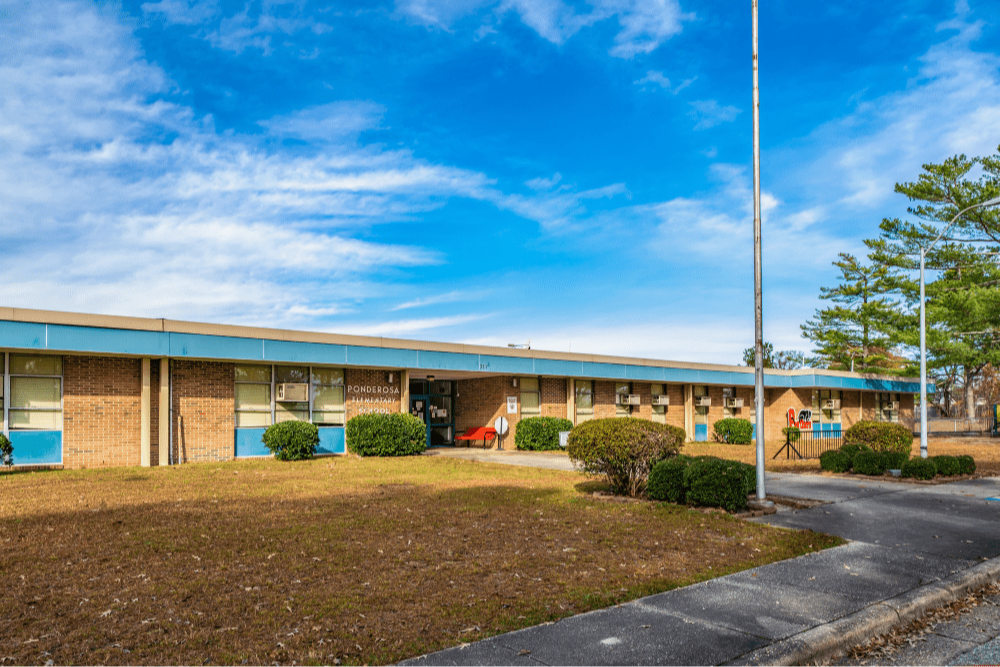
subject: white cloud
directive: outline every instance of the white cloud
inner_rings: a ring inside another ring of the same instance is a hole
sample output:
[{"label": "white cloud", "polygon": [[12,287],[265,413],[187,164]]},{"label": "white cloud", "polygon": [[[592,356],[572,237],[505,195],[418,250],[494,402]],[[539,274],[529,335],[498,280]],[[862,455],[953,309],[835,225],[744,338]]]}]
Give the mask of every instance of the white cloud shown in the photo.
[{"label": "white cloud", "polygon": [[470,300],[479,296],[461,291],[452,291],[447,293],[426,297],[411,300],[398,305],[389,310],[396,311],[442,304]]},{"label": "white cloud", "polygon": [[689,115],[697,120],[694,130],[701,130],[711,128],[725,122],[732,122],[741,111],[737,107],[729,105],[725,106],[721,106],[716,100],[700,100],[689,103],[692,109]]},{"label": "white cloud", "polygon": [[409,336],[413,334],[445,329],[488,318],[489,314],[476,314],[474,315],[464,315],[390,321],[382,321],[367,323],[338,323],[335,333],[373,336],[400,337]]},{"label": "white cloud", "polygon": [[540,177],[526,181],[524,184],[533,190],[540,191],[545,191],[550,190],[558,184],[562,177],[560,173],[556,172],[551,178],[544,178]]},{"label": "white cloud", "polygon": [[217,15],[219,10],[217,0],[160,0],[156,2],[146,2],[141,5],[142,12],[160,18],[166,22],[172,24],[193,25],[201,23]]},{"label": "white cloud", "polygon": [[670,90],[671,85],[669,80],[661,71],[649,70],[646,76],[633,82],[633,83],[637,85],[654,84],[665,90]]}]

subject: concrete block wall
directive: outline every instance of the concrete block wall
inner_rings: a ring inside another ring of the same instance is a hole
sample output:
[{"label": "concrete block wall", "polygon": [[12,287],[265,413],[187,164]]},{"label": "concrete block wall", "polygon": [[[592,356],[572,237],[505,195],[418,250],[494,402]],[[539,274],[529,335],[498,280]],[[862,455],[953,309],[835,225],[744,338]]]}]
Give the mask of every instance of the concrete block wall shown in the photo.
[{"label": "concrete block wall", "polygon": [[67,468],[85,468],[140,465],[141,360],[134,358],[83,356],[63,356],[63,465]]},{"label": "concrete block wall", "polygon": [[[230,460],[234,457],[235,363],[174,359],[170,361],[171,370],[172,394],[174,462],[180,463]],[[135,422],[138,428],[138,414]]]}]

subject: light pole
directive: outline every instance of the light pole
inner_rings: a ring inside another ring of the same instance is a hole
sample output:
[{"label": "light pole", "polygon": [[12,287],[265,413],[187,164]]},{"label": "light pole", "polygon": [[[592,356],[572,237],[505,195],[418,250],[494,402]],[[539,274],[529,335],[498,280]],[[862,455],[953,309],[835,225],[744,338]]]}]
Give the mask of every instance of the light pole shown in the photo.
[{"label": "light pole", "polygon": [[755,340],[754,348],[755,364],[756,474],[756,500],[762,503],[766,500],[764,474],[764,464],[765,458],[764,443],[765,437],[764,426],[763,347],[762,320],[761,222],[759,121],[758,54],[758,0],[752,0],[752,48],[753,70],[753,150],[754,244]]},{"label": "light pole", "polygon": [[975,204],[959,211],[937,237],[926,247],[920,248],[920,351],[920,446],[921,458],[928,458],[927,423],[926,356],[925,275],[925,259],[926,255],[956,221],[965,213],[973,209],[994,206],[1000,204],[1000,196]]}]

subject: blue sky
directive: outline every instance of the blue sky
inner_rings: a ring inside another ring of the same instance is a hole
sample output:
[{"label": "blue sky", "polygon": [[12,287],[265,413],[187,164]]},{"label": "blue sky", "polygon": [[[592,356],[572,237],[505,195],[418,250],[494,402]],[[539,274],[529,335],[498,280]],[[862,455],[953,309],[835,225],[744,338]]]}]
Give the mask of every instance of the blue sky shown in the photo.
[{"label": "blue sky", "polygon": [[[504,345],[529,341],[537,348],[738,364],[753,335],[752,264],[750,4],[727,1],[634,0],[406,0],[354,3],[200,1],[96,3],[0,1],[0,276],[1,305]],[[765,337],[779,349],[809,349],[798,328],[813,313],[820,285],[832,285],[837,252],[858,252],[884,216],[905,215],[906,201],[891,191],[895,182],[914,178],[922,164],[958,153],[992,154],[1000,143],[1000,2],[813,2],[763,1],[760,18]]]}]

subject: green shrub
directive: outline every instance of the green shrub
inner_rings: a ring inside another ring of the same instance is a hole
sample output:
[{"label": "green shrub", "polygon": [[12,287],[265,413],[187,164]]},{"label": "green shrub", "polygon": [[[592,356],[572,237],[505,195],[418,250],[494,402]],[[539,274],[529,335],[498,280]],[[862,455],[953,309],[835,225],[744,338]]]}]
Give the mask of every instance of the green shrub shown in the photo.
[{"label": "green shrub", "polygon": [[960,455],[955,458],[958,460],[960,467],[960,474],[973,474],[976,470],[976,465],[972,456],[966,455]]},{"label": "green shrub", "polygon": [[262,437],[263,443],[274,455],[276,459],[284,461],[304,460],[312,458],[319,443],[318,429],[315,425],[301,421],[285,421],[274,424],[267,428]]},{"label": "green shrub", "polygon": [[644,492],[650,470],[657,463],[678,454],[686,438],[686,432],[680,428],[636,418],[608,418],[587,421],[574,427],[571,431],[567,450],[571,459],[588,474],[606,476],[614,493],[635,496]]},{"label": "green shrub", "polygon": [[713,425],[715,439],[720,442],[731,444],[749,444],[752,442],[753,430],[753,423],[746,419],[734,418],[725,418],[716,421]]},{"label": "green shrub", "polygon": [[783,436],[785,436],[787,441],[793,443],[793,444],[799,441],[801,437],[801,430],[797,427],[784,427],[781,431]]},{"label": "green shrub", "polygon": [[687,489],[684,479],[684,473],[687,468],[695,459],[685,455],[680,455],[656,463],[649,474],[647,485],[647,495],[650,499],[665,501],[678,504],[685,502]]},{"label": "green shrub", "polygon": [[859,451],[852,459],[852,467],[855,473],[869,475],[882,475],[886,472],[884,454],[879,452]]},{"label": "green shrub", "polygon": [[937,474],[945,476],[951,476],[961,474],[962,467],[956,457],[948,455],[938,455],[930,458],[934,463],[937,470]]},{"label": "green shrub", "polygon": [[901,473],[903,477],[915,478],[925,480],[932,479],[937,473],[936,465],[932,459],[913,458],[902,465]]},{"label": "green shrub", "polygon": [[573,423],[567,419],[552,417],[532,417],[518,421],[515,437],[516,449],[532,451],[559,450],[559,431],[571,431]]},{"label": "green shrub", "polygon": [[0,465],[13,466],[14,462],[13,455],[13,446],[9,439],[0,432]]},{"label": "green shrub", "polygon": [[838,450],[830,450],[820,454],[820,463],[821,469],[837,473],[845,472],[851,469],[852,459],[850,455],[845,452]]},{"label": "green shrub", "polygon": [[346,444],[349,451],[360,456],[403,456],[420,454],[426,450],[426,427],[423,420],[406,413],[378,414],[371,413],[355,416],[346,423]]},{"label": "green shrub", "polygon": [[860,421],[849,428],[844,433],[844,444],[867,444],[873,451],[882,452],[901,452],[910,453],[913,441],[913,435],[911,430],[902,424],[886,422]]},{"label": "green shrub", "polygon": [[867,445],[862,443],[857,443],[853,444],[846,444],[840,447],[840,451],[846,454],[853,459],[856,454],[863,451],[868,452],[874,451]]},{"label": "green shrub", "polygon": [[902,466],[909,458],[909,454],[904,452],[882,452],[883,464],[885,470],[900,470]]},{"label": "green shrub", "polygon": [[734,461],[711,458],[701,458],[693,461],[684,471],[684,481],[686,488],[686,500],[697,505],[720,507],[732,512],[745,509],[748,502],[748,495],[756,488],[756,470],[754,466]]}]

